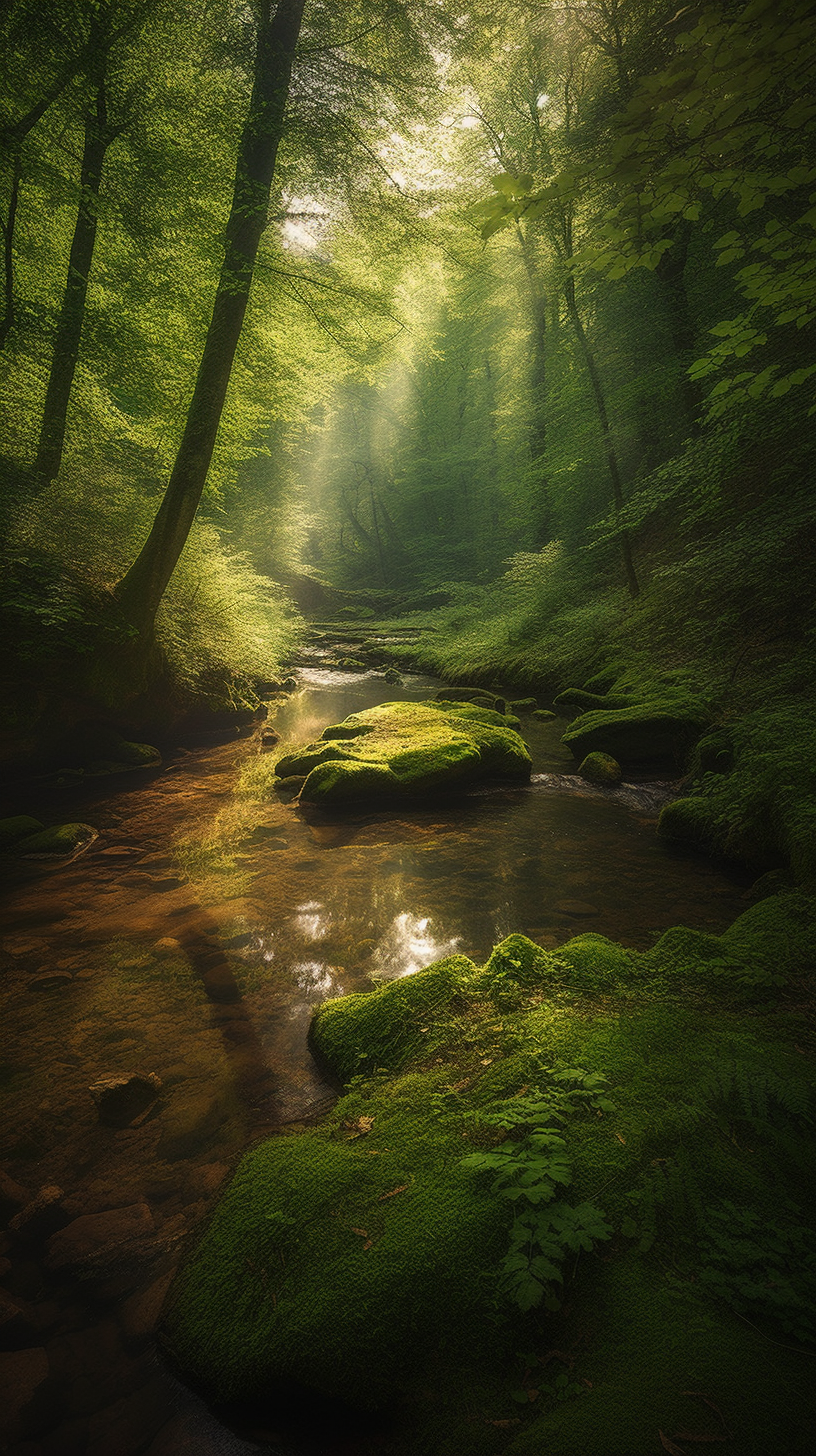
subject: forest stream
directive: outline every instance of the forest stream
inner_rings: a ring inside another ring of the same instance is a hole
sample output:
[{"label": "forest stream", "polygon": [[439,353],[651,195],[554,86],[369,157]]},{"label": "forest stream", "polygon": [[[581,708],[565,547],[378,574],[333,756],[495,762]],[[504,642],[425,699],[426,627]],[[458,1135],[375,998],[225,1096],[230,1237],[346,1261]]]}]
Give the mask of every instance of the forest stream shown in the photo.
[{"label": "forest stream", "polygon": [[[417,674],[392,688],[378,674],[343,672],[321,665],[331,650],[324,644],[300,668],[298,689],[241,737],[192,745],[171,755],[159,772],[99,780],[93,788],[44,785],[27,810],[89,821],[100,835],[88,852],[60,869],[26,869],[7,889],[4,951],[7,1113],[0,1159],[30,1196],[44,1188],[62,1189],[60,1221],[80,1219],[70,1262],[42,1260],[42,1244],[5,1240],[1,1259],[9,1292],[24,1303],[28,1346],[44,1348],[50,1373],[33,1402],[31,1435],[51,1431],[35,1450],[58,1456],[86,1450],[93,1456],[175,1456],[258,1449],[226,1431],[160,1366],[150,1338],[176,1264],[245,1146],[277,1127],[316,1118],[335,1097],[306,1047],[310,1015],[317,1002],[415,971],[456,948],[481,962],[503,936],[519,930],[549,949],[588,929],[642,949],[675,923],[719,933],[745,908],[747,875],[721,863],[675,851],[655,836],[655,819],[669,787],[644,781],[600,791],[574,777],[574,762],[560,741],[565,720],[521,719],[533,760],[533,780],[522,786],[489,785],[432,805],[328,818],[276,795],[252,803],[255,824],[228,854],[217,851],[242,773],[265,751],[260,737],[274,725],[285,744],[303,742],[346,715],[389,699],[422,700],[441,685]],[[161,1096],[134,1123],[117,1128],[100,1123],[88,1088],[105,1074],[149,1072],[161,1078]],[[308,1435],[298,1449],[322,1452],[359,1449]]]}]

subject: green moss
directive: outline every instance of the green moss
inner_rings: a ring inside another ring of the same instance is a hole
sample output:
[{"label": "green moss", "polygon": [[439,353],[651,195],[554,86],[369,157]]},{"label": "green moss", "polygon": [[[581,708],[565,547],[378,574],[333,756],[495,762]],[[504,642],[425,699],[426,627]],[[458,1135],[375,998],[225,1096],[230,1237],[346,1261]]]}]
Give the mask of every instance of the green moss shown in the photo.
[{"label": "green moss", "polygon": [[454,703],[439,704],[440,710],[444,711],[449,716],[472,722],[479,722],[498,727],[519,727],[520,719],[512,714],[502,713],[475,703],[458,704]]},{"label": "green moss", "polygon": [[734,759],[734,749],[731,734],[724,730],[720,729],[704,735],[697,744],[691,762],[691,772],[695,775],[706,773],[724,774],[732,770]]},{"label": "green moss", "polygon": [[661,838],[689,847],[705,850],[711,849],[717,841],[710,808],[706,799],[698,796],[691,796],[673,801],[662,808],[658,821],[658,833]]},{"label": "green moss", "polygon": [[462,992],[476,968],[466,956],[455,955],[438,962],[424,970],[384,985],[369,993],[362,993],[325,1002],[315,1014],[311,1029],[312,1046],[342,1082],[347,1082],[357,1074],[381,1068],[396,1071],[423,1048],[429,1021],[442,1013],[456,995]]},{"label": "green moss", "polygon": [[619,762],[606,753],[593,752],[586,756],[579,765],[578,773],[591,782],[602,785],[614,785],[620,782],[622,778],[622,772]]},{"label": "green moss", "polygon": [[[756,956],[810,966],[814,901],[794,892],[753,906],[721,938],[676,928],[644,954],[587,934],[550,953],[521,935],[506,938],[481,970],[457,956],[372,992],[327,1003],[314,1015],[314,1046],[346,1081],[365,1071],[321,1126],[267,1141],[246,1156],[206,1232],[177,1279],[164,1326],[164,1344],[185,1374],[219,1397],[302,1398],[303,1390],[336,1396],[360,1407],[399,1404],[409,1417],[397,1447],[408,1456],[460,1456],[500,1447],[520,1456],[624,1456],[658,1447],[657,1431],[720,1432],[716,1411],[682,1392],[700,1391],[722,1411],[739,1449],[757,1456],[774,1449],[805,1453],[810,1436],[810,1365],[789,1349],[816,1320],[816,1270],[810,1124],[816,1080],[811,1061],[785,1045],[780,1017],[757,1006],[749,1024],[720,991],[721,966],[748,966]],[[517,1213],[537,1187],[536,1156],[545,1164],[553,1135],[560,1146],[570,1210],[596,1203],[616,1233],[602,1257],[588,1250],[565,1263],[550,1309],[523,1316],[507,1304],[500,1276]],[[480,1154],[525,1150],[527,1185],[500,1197]],[[548,1100],[558,1117],[529,1138],[531,1108]],[[685,981],[699,992],[689,1003],[666,992]],[[585,1100],[581,1088],[608,1084],[608,1094]],[[515,1402],[519,1387],[539,1390],[535,1401]],[[547,1355],[571,1350],[574,1367]]]},{"label": "green moss", "polygon": [[699,1298],[693,1284],[656,1269],[647,1260],[633,1256],[599,1270],[592,1301],[582,1298],[569,1326],[577,1338],[583,1327],[593,1331],[574,1367],[574,1389],[565,1397],[548,1396],[556,1374],[567,1367],[552,1363],[533,1377],[544,1390],[536,1405],[545,1407],[505,1448],[506,1456],[541,1456],[544,1451],[564,1456],[627,1456],[661,1450],[660,1431],[686,1451],[678,1433],[686,1431],[749,1456],[765,1456],[771,1451],[806,1453],[812,1365],[808,1357],[777,1349],[753,1329]]},{"label": "green moss", "polygon": [[584,690],[602,694],[609,692],[617,683],[623,671],[621,664],[611,664],[597,671],[584,681],[583,686]]},{"label": "green moss", "polygon": [[28,815],[18,815],[0,819],[0,850],[4,850],[14,845],[19,841],[38,832],[44,828],[42,822]]},{"label": "green moss", "polygon": [[47,828],[35,834],[31,834],[15,844],[15,852],[27,857],[54,857],[71,855],[78,850],[86,848],[98,837],[95,829],[87,824],[79,823],[68,823]]},{"label": "green moss", "polygon": [[558,950],[558,959],[569,967],[570,973],[568,983],[586,990],[603,991],[617,988],[636,977],[637,957],[618,944],[598,934],[587,933],[573,938]]},{"label": "green moss", "polygon": [[569,706],[573,706],[584,712],[595,709],[612,710],[631,706],[631,699],[626,695],[608,695],[573,687],[563,691],[555,697],[554,703],[557,708]]},{"label": "green moss", "polygon": [[696,792],[706,800],[712,824],[712,842],[718,851],[740,859],[758,870],[788,864],[799,883],[816,881],[816,713],[811,702],[794,701],[756,710],[735,721],[728,729],[728,742],[733,745],[733,771],[704,771],[702,760]]},{"label": "green moss", "polygon": [[579,761],[589,753],[597,751],[607,753],[624,763],[647,761],[670,757],[680,762],[708,723],[708,713],[699,703],[676,701],[662,703],[643,703],[613,711],[601,710],[582,714],[561,738]]},{"label": "green moss", "polygon": [[553,721],[557,716],[553,711],[545,709],[536,709],[533,713],[533,717],[541,721]]},{"label": "green moss", "polygon": [[522,739],[508,726],[505,716],[477,706],[452,707],[450,711],[438,703],[386,703],[358,714],[324,731],[323,739],[282,757],[275,766],[280,778],[301,774],[307,777],[300,796],[306,802],[318,804],[342,804],[365,798],[410,796],[469,781],[483,774],[528,778],[532,761]]},{"label": "green moss", "polygon": [[[400,1079],[376,1102],[355,1094],[341,1102],[328,1126],[296,1136],[274,1138],[244,1158],[197,1251],[186,1268],[163,1335],[174,1360],[223,1399],[262,1391],[267,1398],[293,1384],[367,1408],[380,1405],[426,1372],[431,1380],[442,1348],[446,1362],[482,1358],[497,1344],[490,1288],[478,1271],[495,1259],[501,1246],[503,1212],[486,1192],[475,1190],[460,1166],[462,1150],[459,1126],[434,1116],[433,1099],[442,1090],[438,1075]],[[373,1109],[373,1124],[365,1137],[354,1130]]]}]

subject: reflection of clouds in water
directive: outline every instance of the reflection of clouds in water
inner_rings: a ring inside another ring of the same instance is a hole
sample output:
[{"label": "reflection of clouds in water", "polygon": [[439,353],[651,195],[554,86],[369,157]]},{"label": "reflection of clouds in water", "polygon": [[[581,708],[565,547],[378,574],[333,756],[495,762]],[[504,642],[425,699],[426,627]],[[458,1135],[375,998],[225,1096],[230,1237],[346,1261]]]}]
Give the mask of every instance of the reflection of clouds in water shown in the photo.
[{"label": "reflection of clouds in water", "polygon": [[427,918],[420,918],[407,911],[397,915],[372,956],[372,975],[379,979],[396,979],[413,973],[441,958],[452,953],[460,943],[460,937],[455,937],[444,940],[436,940],[431,931],[431,921]]},{"label": "reflection of clouds in water", "polygon": [[295,919],[295,924],[300,935],[306,940],[317,940],[322,938],[326,935],[328,928],[328,918],[323,913],[323,906],[318,902],[310,901],[299,906]]},{"label": "reflection of clouds in water", "polygon": [[296,962],[291,969],[292,976],[300,991],[313,1000],[321,1000],[333,992],[340,993],[340,987],[335,988],[334,969],[324,962],[313,961]]}]

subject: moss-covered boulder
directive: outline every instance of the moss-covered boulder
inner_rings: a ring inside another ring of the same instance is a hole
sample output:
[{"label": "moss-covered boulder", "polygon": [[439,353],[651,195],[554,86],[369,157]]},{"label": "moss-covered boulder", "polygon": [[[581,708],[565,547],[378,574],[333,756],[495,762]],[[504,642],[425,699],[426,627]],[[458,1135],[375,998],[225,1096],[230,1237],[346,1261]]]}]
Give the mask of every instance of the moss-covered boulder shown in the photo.
[{"label": "moss-covered boulder", "polygon": [[506,709],[506,699],[501,695],[485,687],[461,687],[441,689],[435,696],[435,700],[442,703],[471,703],[490,708],[503,713]]},{"label": "moss-covered boulder", "polygon": [[[278,1135],[248,1153],[171,1293],[160,1336],[177,1369],[216,1400],[266,1400],[271,1412],[331,1396],[359,1408],[386,1407],[406,1417],[394,1445],[406,1455],[628,1456],[655,1447],[657,1431],[729,1437],[748,1456],[808,1450],[812,1416],[811,1363],[794,1348],[811,1340],[816,1295],[810,1138],[816,1079],[810,1060],[788,1044],[773,998],[765,1018],[754,994],[748,1024],[722,966],[800,957],[812,933],[814,902],[799,894],[756,905],[720,938],[678,929],[642,954],[586,934],[551,952],[518,935],[501,942],[482,969],[454,956],[400,982],[324,1005],[315,1015],[314,1044],[349,1089],[323,1124]],[[683,982],[693,998],[665,994]]]},{"label": "moss-covered boulder", "polygon": [[499,712],[472,704],[386,703],[347,718],[343,723],[324,730],[322,739],[284,756],[275,766],[279,778],[305,775],[300,799],[309,804],[336,806],[367,799],[397,799],[415,796],[464,784],[486,775],[516,778],[529,778],[531,759],[523,741]]},{"label": "moss-covered boulder", "polygon": [[16,815],[0,819],[0,852],[6,851],[22,840],[45,828],[41,821],[28,815]]},{"label": "moss-covered boulder", "polygon": [[621,782],[622,776],[621,767],[617,760],[605,753],[594,752],[587,755],[580,764],[578,770],[579,775],[591,782],[603,786],[613,786]]},{"label": "moss-covered boulder", "polygon": [[97,831],[91,826],[83,823],[67,823],[43,829],[18,841],[14,847],[16,853],[26,858],[39,859],[59,859],[74,855],[88,848],[98,837]]},{"label": "moss-covered boulder", "polygon": [[535,709],[533,712],[533,717],[540,721],[551,721],[555,720],[557,716],[552,710],[544,709]]},{"label": "moss-covered boulder", "polygon": [[68,733],[62,741],[51,748],[50,759],[59,768],[76,768],[91,777],[102,777],[119,773],[159,767],[162,762],[160,751],[150,744],[128,740],[116,729],[106,725],[82,724]]},{"label": "moss-covered boulder", "polygon": [[574,707],[583,712],[590,711],[594,709],[611,710],[631,706],[631,699],[628,695],[606,694],[573,687],[563,691],[554,698],[555,708]]},{"label": "moss-covered boulder", "polygon": [[592,752],[606,753],[625,764],[670,759],[680,763],[708,724],[708,715],[702,704],[676,702],[640,704],[614,710],[597,710],[580,715],[561,738],[579,761]]},{"label": "moss-covered boulder", "polygon": [[658,821],[658,833],[661,838],[687,847],[709,851],[715,846],[716,838],[711,806],[706,798],[698,796],[689,796],[672,801],[662,809]]}]

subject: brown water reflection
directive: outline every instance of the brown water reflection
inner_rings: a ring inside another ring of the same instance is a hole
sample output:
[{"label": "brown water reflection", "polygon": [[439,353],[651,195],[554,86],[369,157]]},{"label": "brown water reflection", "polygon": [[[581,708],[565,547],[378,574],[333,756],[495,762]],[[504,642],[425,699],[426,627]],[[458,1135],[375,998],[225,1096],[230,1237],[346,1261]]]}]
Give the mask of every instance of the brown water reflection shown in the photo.
[{"label": "brown water reflection", "polygon": [[[306,1040],[312,1007],[327,996],[368,987],[374,978],[405,975],[456,948],[478,961],[509,931],[522,931],[549,947],[590,929],[642,948],[671,923],[719,931],[743,908],[744,883],[737,873],[669,850],[654,837],[654,815],[560,779],[573,765],[559,741],[564,724],[523,721],[540,780],[527,788],[498,787],[393,813],[361,812],[340,820],[305,815],[272,793],[242,811],[250,820],[226,870],[183,873],[176,844],[205,837],[233,810],[236,776],[261,752],[260,735],[182,753],[157,776],[98,784],[92,791],[48,791],[48,818],[85,818],[101,832],[89,853],[59,871],[24,871],[4,896],[4,1112],[0,1162],[30,1193],[49,1183],[64,1189],[67,1218],[146,1202],[154,1230],[148,1246],[113,1260],[106,1285],[64,1275],[55,1284],[42,1251],[24,1251],[6,1239],[6,1287],[35,1311],[30,1341],[46,1350],[53,1372],[65,1369],[66,1330],[81,1331],[79,1367],[97,1369],[101,1302],[111,1329],[110,1370],[125,1370],[78,1407],[70,1391],[62,1396],[60,1431],[77,1428],[74,1450],[109,1456],[145,1450],[153,1437],[144,1404],[132,1391],[154,1392],[156,1456],[184,1450],[192,1420],[198,1451],[249,1449],[207,1433],[206,1419],[160,1377],[132,1331],[131,1301],[166,1275],[244,1145],[265,1130],[320,1113],[333,1095],[309,1057]],[[373,676],[325,672],[318,667],[302,671],[303,688],[278,709],[274,722],[285,739],[302,740],[355,710],[386,699],[427,697],[437,684],[417,677],[396,690]],[[87,1089],[100,1075],[137,1070],[160,1075],[162,1097],[137,1126],[116,1130],[100,1125]],[[110,1415],[126,1398],[133,1401],[132,1416]]]}]

